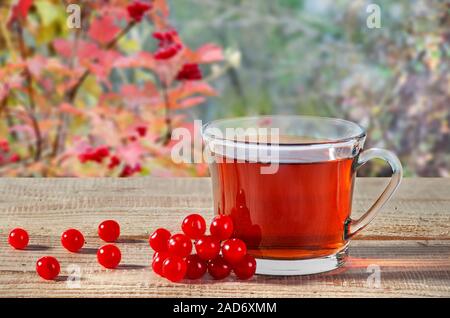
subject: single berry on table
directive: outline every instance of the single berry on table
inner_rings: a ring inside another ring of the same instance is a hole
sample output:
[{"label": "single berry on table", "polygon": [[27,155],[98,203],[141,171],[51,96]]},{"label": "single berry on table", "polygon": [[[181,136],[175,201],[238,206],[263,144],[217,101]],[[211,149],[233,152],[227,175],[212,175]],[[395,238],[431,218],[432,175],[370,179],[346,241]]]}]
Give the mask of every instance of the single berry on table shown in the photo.
[{"label": "single berry on table", "polygon": [[98,234],[100,238],[106,242],[115,242],[118,238],[120,235],[120,226],[117,221],[111,220],[104,220],[98,227]]},{"label": "single berry on table", "polygon": [[119,264],[121,260],[121,253],[119,248],[114,245],[110,244],[108,244],[99,248],[97,252],[97,257],[98,261],[103,267],[111,269],[116,268]]},{"label": "single berry on table", "polygon": [[29,237],[27,231],[21,228],[15,228],[10,232],[8,237],[8,241],[11,246],[16,249],[23,249],[28,245],[29,241]]},{"label": "single berry on table", "polygon": [[185,260],[182,258],[178,256],[170,256],[165,259],[163,263],[162,268],[163,277],[164,277],[173,282],[177,282],[181,280],[185,277],[187,269],[187,265]]},{"label": "single berry on table", "polygon": [[212,236],[222,241],[223,240],[229,239],[232,235],[234,230],[233,222],[231,217],[227,215],[219,215],[215,217],[214,218],[210,226],[210,231]]},{"label": "single berry on table", "polygon": [[206,235],[196,241],[195,246],[196,251],[198,256],[202,259],[207,261],[210,260],[214,259],[219,255],[220,251],[220,242],[212,236]]},{"label": "single berry on table", "polygon": [[152,267],[153,271],[157,274],[161,276],[163,276],[162,267],[163,263],[168,256],[168,253],[166,252],[156,252],[153,256]]},{"label": "single berry on table", "polygon": [[196,239],[200,238],[205,232],[206,230],[206,223],[204,219],[201,215],[195,214],[190,214],[192,215],[188,215],[183,221],[182,224],[182,228],[183,232],[190,238],[192,239]]},{"label": "single berry on table", "polygon": [[218,257],[208,262],[208,271],[209,273],[214,279],[219,280],[226,278],[230,274],[231,270],[231,266],[226,262],[222,256],[218,256]]},{"label": "single berry on table", "polygon": [[40,276],[44,279],[49,280],[51,280],[58,276],[60,272],[60,265],[56,258],[55,258],[51,256],[47,256],[40,258],[36,263],[36,270],[39,275]]},{"label": "single berry on table", "polygon": [[190,239],[190,238],[183,234],[176,234],[172,236],[171,236],[168,242],[168,250],[169,254],[181,257],[186,257],[191,253],[192,249],[192,243]]},{"label": "single berry on table", "polygon": [[256,261],[254,257],[250,255],[246,254],[238,263],[234,265],[233,270],[235,274],[239,279],[244,280],[251,278],[255,273],[256,269]]},{"label": "single berry on table", "polygon": [[227,262],[231,264],[235,264],[239,262],[247,253],[247,250],[246,245],[242,240],[235,238],[231,239],[229,239],[223,243],[222,249],[222,253],[224,258]]},{"label": "single berry on table", "polygon": [[167,230],[163,228],[157,228],[159,229],[155,230],[149,238],[149,244],[154,251],[159,252],[167,251],[168,247],[168,242],[171,236],[171,233]]},{"label": "single berry on table", "polygon": [[207,263],[198,256],[199,255],[191,254],[193,255],[189,255],[186,259],[187,269],[186,274],[186,278],[191,279],[198,279],[202,277],[206,273],[207,269]]},{"label": "single berry on table", "polygon": [[64,248],[65,248],[71,252],[78,252],[83,246],[85,241],[84,238],[83,234],[79,231],[75,229],[69,229],[64,232],[63,233],[61,237],[61,242]]}]

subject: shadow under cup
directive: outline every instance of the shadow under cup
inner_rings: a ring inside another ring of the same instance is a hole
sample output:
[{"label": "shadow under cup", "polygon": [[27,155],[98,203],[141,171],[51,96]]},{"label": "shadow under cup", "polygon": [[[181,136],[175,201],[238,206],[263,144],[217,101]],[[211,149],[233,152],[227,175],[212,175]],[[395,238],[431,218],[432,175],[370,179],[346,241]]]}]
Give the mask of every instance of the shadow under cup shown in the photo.
[{"label": "shadow under cup", "polygon": [[[354,123],[338,119],[315,117],[291,116],[265,116],[218,120],[203,126],[203,135],[210,158],[210,169],[213,185],[215,214],[231,215],[235,229],[235,236],[245,241],[249,251],[257,260],[257,274],[292,275],[310,274],[332,270],[344,265],[349,239],[372,220],[376,213],[394,192],[401,179],[401,165],[396,156],[386,150],[376,149],[361,152],[366,134],[363,128]],[[351,220],[352,193],[357,169],[371,158],[382,158],[392,166],[393,176],[387,188],[373,206],[358,220]]]}]

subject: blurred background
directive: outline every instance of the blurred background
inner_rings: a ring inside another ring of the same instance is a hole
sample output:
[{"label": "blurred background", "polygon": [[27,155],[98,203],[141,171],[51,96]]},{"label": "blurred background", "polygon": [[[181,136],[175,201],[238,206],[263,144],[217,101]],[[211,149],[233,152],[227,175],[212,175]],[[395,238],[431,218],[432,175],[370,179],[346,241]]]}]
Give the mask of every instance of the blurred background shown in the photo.
[{"label": "blurred background", "polygon": [[[175,126],[191,129],[194,118],[208,121],[220,118],[262,114],[295,114],[337,117],[357,122],[368,130],[367,147],[382,147],[394,151],[402,162],[407,176],[450,177],[450,2],[434,0],[373,1],[289,0],[267,1],[254,0],[81,1],[24,0],[1,3],[0,63],[0,176],[203,176],[209,174],[205,165],[174,164],[170,159],[171,142],[170,133]],[[360,176],[389,176],[389,168],[375,163],[361,169]],[[69,28],[67,20],[74,11],[67,9],[73,3],[81,9],[81,27]],[[370,24],[374,11],[369,10],[371,3],[379,8],[379,28]]]}]

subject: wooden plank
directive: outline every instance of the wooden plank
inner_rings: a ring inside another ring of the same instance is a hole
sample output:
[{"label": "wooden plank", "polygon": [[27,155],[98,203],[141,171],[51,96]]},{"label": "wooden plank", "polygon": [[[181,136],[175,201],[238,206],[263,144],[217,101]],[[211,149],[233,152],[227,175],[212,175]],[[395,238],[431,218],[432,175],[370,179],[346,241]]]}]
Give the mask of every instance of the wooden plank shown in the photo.
[{"label": "wooden plank", "polygon": [[[202,296],[221,297],[283,297],[338,296],[347,297],[358,296],[381,297],[402,296],[450,296],[450,179],[406,179],[396,195],[369,227],[351,243],[349,263],[345,268],[326,274],[297,277],[258,276],[247,282],[237,282],[233,279],[217,282],[208,279],[193,283],[172,284],[154,275],[149,266],[152,254],[147,242],[148,234],[157,227],[164,226],[174,231],[178,229],[180,221],[187,213],[198,212],[209,218],[213,215],[209,179],[166,179],[144,178],[120,179],[14,179],[0,178],[0,296],[98,297],[109,296],[134,297]],[[96,237],[96,225],[105,218],[116,218],[121,224],[123,233],[119,245],[123,254],[123,264],[118,270],[104,270],[96,262],[96,249],[103,243]],[[369,178],[357,180],[353,212],[358,215],[376,198],[386,180]],[[54,255],[61,261],[62,272],[58,282],[43,282],[34,272],[35,261],[42,255]],[[86,247],[81,254],[69,254],[60,245],[60,233],[69,226],[76,227],[85,233],[87,241]],[[30,250],[16,251],[7,246],[7,232],[15,226],[22,226],[28,229],[31,235]],[[80,287],[67,284],[68,265],[79,266],[81,273]],[[380,286],[370,286],[367,281],[372,273],[366,271],[380,268]]]}]

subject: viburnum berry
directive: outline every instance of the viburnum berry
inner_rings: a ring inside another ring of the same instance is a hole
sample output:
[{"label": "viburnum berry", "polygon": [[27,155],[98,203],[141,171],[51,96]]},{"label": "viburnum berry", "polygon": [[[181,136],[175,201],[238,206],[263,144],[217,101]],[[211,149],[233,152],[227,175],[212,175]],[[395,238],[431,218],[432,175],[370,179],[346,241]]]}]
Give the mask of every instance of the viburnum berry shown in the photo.
[{"label": "viburnum berry", "polygon": [[113,169],[119,165],[120,163],[121,162],[119,157],[115,155],[110,157],[110,161],[108,165],[108,169],[112,170]]},{"label": "viburnum berry", "polygon": [[109,156],[109,148],[106,146],[100,146],[96,148],[91,148],[87,149],[84,153],[79,154],[78,157],[81,163],[84,163],[89,161],[93,161],[98,163],[102,163],[103,159]]},{"label": "viburnum berry", "polygon": [[216,239],[211,236],[207,235],[205,235],[195,242],[195,247],[197,254],[201,259],[206,260],[210,260],[214,259],[219,255],[220,251],[220,242]]},{"label": "viburnum berry", "polygon": [[178,256],[168,256],[164,261],[162,266],[162,270],[163,276],[173,282],[177,282],[181,280],[185,277],[187,269],[187,265],[185,260],[182,258]]},{"label": "viburnum berry", "polygon": [[133,3],[127,6],[127,10],[130,18],[136,22],[140,22],[142,19],[145,13],[153,7],[150,3],[146,3],[141,1],[134,1]]},{"label": "viburnum berry", "polygon": [[0,140],[0,150],[6,153],[8,153],[10,150],[9,142],[6,140]]},{"label": "viburnum berry", "polygon": [[84,238],[83,234],[79,231],[75,229],[68,229],[62,233],[61,240],[63,247],[72,252],[76,252],[80,250],[83,246],[85,241]]},{"label": "viburnum berry", "polygon": [[36,270],[39,275],[40,276],[44,279],[49,280],[51,280],[58,276],[60,272],[60,265],[56,258],[55,258],[51,256],[47,256],[40,258],[36,263]]},{"label": "viburnum berry", "polygon": [[223,243],[222,249],[222,253],[224,258],[227,262],[231,264],[235,264],[242,260],[243,258],[247,253],[247,249],[245,244],[242,240],[235,238],[231,238],[233,239],[229,239]]},{"label": "viburnum berry", "polygon": [[204,219],[201,215],[197,214],[193,214],[189,215],[183,220],[182,225],[182,229],[185,234],[190,238],[193,239],[197,239],[199,238],[205,233],[206,229],[206,223]]},{"label": "viburnum berry", "polygon": [[244,280],[251,278],[255,273],[256,269],[256,261],[254,257],[250,255],[246,254],[237,264],[234,265],[233,270],[235,274],[239,279]]},{"label": "viburnum berry", "polygon": [[16,228],[12,230],[11,230],[8,237],[8,241],[11,246],[16,249],[23,249],[28,246],[29,241],[29,237],[27,231],[21,228]]},{"label": "viburnum berry", "polygon": [[147,127],[142,125],[137,127],[136,126],[136,131],[140,137],[145,137],[147,133]]},{"label": "viburnum berry", "polygon": [[9,162],[11,163],[15,163],[21,160],[20,155],[16,153],[17,154],[12,154],[9,158]]},{"label": "viburnum berry", "polygon": [[215,279],[218,280],[226,278],[230,274],[231,270],[231,266],[226,262],[222,256],[218,256],[218,257],[208,262],[208,271],[211,276]]},{"label": "viburnum berry", "polygon": [[176,77],[176,79],[180,81],[183,80],[201,80],[202,78],[202,74],[198,64],[184,64],[182,68],[178,73]]},{"label": "viburnum berry", "polygon": [[183,48],[181,43],[177,42],[178,33],[174,30],[170,30],[165,32],[157,32],[153,33],[153,37],[159,41],[157,50],[154,54],[154,58],[160,60],[164,60],[169,59],[175,55]]},{"label": "viburnum berry", "polygon": [[111,220],[106,220],[102,222],[101,222],[98,227],[98,234],[100,238],[106,242],[115,242],[118,238],[120,235],[120,226],[117,221]]},{"label": "viburnum berry", "polygon": [[163,263],[168,256],[168,253],[166,252],[156,252],[153,256],[152,267],[153,271],[157,274],[161,276],[163,276],[162,267]]},{"label": "viburnum berry", "polygon": [[232,235],[234,230],[233,222],[231,217],[227,215],[219,215],[215,217],[214,218],[210,226],[210,232],[212,236],[222,241],[223,240],[229,239]]},{"label": "viburnum berry", "polygon": [[169,254],[174,255],[181,257],[185,257],[189,255],[191,253],[192,249],[192,243],[190,239],[184,234],[176,234],[172,236],[171,236],[169,240],[168,241],[168,250]]},{"label": "viburnum berry", "polygon": [[200,278],[206,273],[207,269],[207,263],[203,260],[197,255],[195,254],[191,254],[193,255],[189,255],[186,259],[187,269],[186,274],[186,278],[191,279],[198,279]]},{"label": "viburnum berry", "polygon": [[111,244],[107,244],[99,248],[97,252],[97,257],[99,264],[106,268],[113,269],[111,268],[116,268],[119,264],[121,260],[121,254],[120,249],[116,246]]},{"label": "viburnum berry", "polygon": [[168,242],[171,236],[171,233],[167,230],[163,228],[157,228],[159,229],[155,230],[149,238],[149,244],[154,251],[159,252],[163,252],[167,251],[168,247]]},{"label": "viburnum berry", "polygon": [[122,177],[128,177],[133,175],[134,174],[142,171],[142,168],[140,164],[137,164],[133,166],[133,167],[127,164],[128,165],[125,165],[122,171],[119,176]]}]

